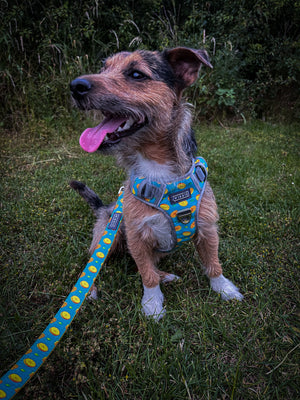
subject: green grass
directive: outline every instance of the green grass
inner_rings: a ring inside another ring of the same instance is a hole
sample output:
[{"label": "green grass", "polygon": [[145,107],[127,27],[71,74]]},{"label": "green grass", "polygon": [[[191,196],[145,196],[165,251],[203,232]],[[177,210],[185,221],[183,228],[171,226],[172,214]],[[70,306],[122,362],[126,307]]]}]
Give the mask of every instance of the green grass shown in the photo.
[{"label": "green grass", "polygon": [[[158,324],[143,317],[140,311],[142,287],[135,265],[129,256],[117,259],[104,267],[98,280],[100,294],[98,302],[84,304],[73,324],[49,359],[16,399],[165,399],[296,399],[299,395],[299,261],[298,257],[299,231],[299,126],[286,126],[255,122],[246,125],[224,127],[204,126],[196,128],[200,154],[208,160],[209,178],[218,202],[220,217],[220,256],[226,276],[234,281],[245,296],[244,302],[223,302],[209,287],[208,281],[202,274],[198,259],[190,243],[164,261],[163,269],[181,276],[181,281],[163,286],[168,314]],[[90,122],[63,114],[59,120],[33,121],[19,133],[1,132],[1,305],[0,314],[1,376],[31,346],[63,302],[87,262],[93,222],[92,213],[79,196],[68,187],[68,181],[73,178],[84,181],[98,192],[105,203],[114,200],[124,177],[112,158],[85,154],[78,145],[79,134]]]}]

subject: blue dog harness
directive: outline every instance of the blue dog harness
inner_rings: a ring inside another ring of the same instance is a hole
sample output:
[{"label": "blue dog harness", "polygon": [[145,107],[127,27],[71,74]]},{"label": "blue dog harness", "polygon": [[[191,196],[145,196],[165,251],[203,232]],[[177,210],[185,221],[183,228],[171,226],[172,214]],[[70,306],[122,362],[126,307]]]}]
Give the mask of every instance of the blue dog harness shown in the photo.
[{"label": "blue dog harness", "polygon": [[144,177],[131,177],[131,190],[133,195],[141,201],[163,212],[168,219],[172,228],[172,232],[173,242],[169,249],[156,249],[162,252],[168,252],[179,247],[186,241],[194,237],[197,227],[197,217],[201,201],[205,188],[208,171],[207,162],[201,157],[194,159],[190,169],[185,175],[172,182],[166,183],[159,183]]}]

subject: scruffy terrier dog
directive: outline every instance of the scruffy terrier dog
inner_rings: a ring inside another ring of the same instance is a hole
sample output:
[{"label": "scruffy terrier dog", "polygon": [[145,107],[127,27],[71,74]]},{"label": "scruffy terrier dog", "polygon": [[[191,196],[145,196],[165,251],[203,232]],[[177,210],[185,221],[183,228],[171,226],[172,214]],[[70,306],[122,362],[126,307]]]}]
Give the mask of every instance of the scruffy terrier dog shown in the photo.
[{"label": "scruffy terrier dog", "polygon": [[[192,239],[203,264],[204,270],[210,281],[212,289],[220,294],[223,299],[243,299],[242,295],[234,284],[223,276],[218,254],[217,208],[212,189],[206,180],[207,168],[205,161],[200,158],[195,158],[196,144],[191,126],[191,113],[188,105],[183,102],[182,93],[184,89],[195,82],[202,64],[211,67],[206,51],[180,47],[161,52],[139,51],[118,53],[107,59],[99,74],[83,75],[71,82],[71,92],[76,105],[83,110],[100,110],[105,118],[97,127],[85,129],[79,141],[84,151],[115,155],[119,165],[127,170],[128,178],[125,183],[123,212],[124,218],[111,252],[126,247],[136,263],[142,279],[144,290],[142,301],[143,312],[157,320],[161,318],[165,312],[163,305],[164,298],[159,284],[177,279],[175,275],[161,271],[157,267],[159,260],[186,239]],[[114,204],[104,206],[96,194],[82,183],[74,181],[71,184],[94,209],[97,219],[90,251],[94,251],[109,220]]]}]

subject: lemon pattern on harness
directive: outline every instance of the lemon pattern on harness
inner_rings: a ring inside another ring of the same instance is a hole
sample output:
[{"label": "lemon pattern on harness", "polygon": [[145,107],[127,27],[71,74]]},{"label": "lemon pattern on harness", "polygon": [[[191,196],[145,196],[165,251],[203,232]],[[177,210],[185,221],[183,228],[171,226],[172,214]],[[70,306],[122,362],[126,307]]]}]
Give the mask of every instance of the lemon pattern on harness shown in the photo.
[{"label": "lemon pattern on harness", "polygon": [[131,176],[131,191],[134,196],[141,201],[163,212],[169,221],[172,228],[173,245],[167,249],[156,249],[163,252],[169,252],[181,246],[184,242],[193,238],[197,228],[197,217],[199,208],[206,184],[208,169],[206,161],[201,157],[197,157],[193,162],[189,171],[183,176],[176,179],[176,181],[165,183],[161,183],[150,180],[144,177]]}]

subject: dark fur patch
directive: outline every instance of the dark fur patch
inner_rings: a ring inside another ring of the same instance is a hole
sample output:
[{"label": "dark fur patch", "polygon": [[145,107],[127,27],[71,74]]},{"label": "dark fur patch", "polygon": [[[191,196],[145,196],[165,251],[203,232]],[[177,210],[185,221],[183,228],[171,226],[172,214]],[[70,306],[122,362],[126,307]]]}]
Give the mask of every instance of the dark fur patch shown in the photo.
[{"label": "dark fur patch", "polygon": [[150,52],[144,51],[139,51],[139,53],[146,62],[148,64],[149,68],[153,74],[153,75],[156,80],[165,82],[171,89],[174,89],[175,81],[175,77],[173,72],[166,58],[163,54],[158,54]]},{"label": "dark fur patch", "polygon": [[197,145],[195,137],[195,133],[193,129],[191,129],[190,132],[190,134],[184,137],[183,146],[185,151],[188,156],[192,158],[196,157],[197,151]]},{"label": "dark fur patch", "polygon": [[69,182],[69,185],[80,194],[83,198],[90,206],[94,211],[96,211],[103,206],[103,203],[96,193],[94,192],[87,186],[83,183],[78,181],[73,180]]}]

